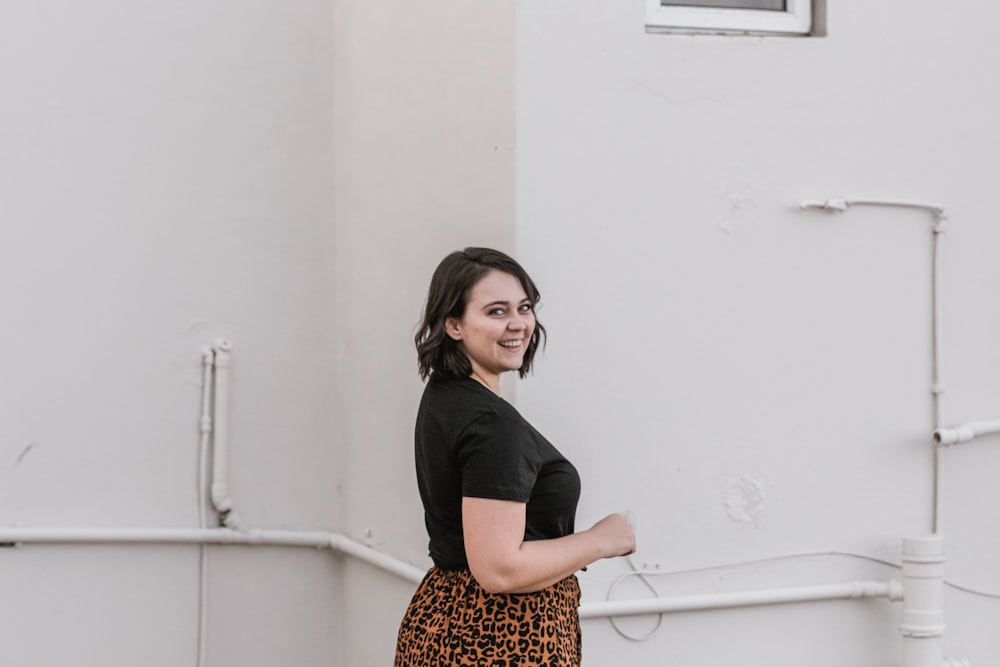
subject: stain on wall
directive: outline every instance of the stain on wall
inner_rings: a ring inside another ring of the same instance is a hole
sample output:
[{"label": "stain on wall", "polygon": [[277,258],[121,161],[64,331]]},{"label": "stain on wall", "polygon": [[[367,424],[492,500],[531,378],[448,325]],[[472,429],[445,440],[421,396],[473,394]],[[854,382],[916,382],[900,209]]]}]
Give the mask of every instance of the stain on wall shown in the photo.
[{"label": "stain on wall", "polygon": [[760,515],[765,505],[766,496],[763,483],[751,477],[741,477],[729,482],[724,489],[724,502],[728,515],[735,521],[749,523],[759,528]]}]

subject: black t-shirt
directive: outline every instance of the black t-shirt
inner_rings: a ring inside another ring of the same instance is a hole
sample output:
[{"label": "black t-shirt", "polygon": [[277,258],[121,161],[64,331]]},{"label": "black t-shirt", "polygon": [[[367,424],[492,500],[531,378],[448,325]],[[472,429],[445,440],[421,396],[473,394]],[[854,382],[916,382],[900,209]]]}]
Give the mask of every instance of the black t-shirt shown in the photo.
[{"label": "black t-shirt", "polygon": [[468,568],[463,535],[461,506],[463,496],[526,502],[525,540],[551,539],[573,533],[576,508],[580,493],[580,482],[576,469],[508,403],[471,378],[449,379],[432,377],[425,388],[417,416],[415,432],[415,455],[418,487],[424,508],[430,555],[436,566],[443,569]]}]

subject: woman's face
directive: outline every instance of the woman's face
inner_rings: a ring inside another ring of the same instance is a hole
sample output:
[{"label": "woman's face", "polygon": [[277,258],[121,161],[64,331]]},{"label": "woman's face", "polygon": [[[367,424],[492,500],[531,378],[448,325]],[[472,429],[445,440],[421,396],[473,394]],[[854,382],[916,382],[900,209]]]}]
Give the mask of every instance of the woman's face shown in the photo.
[{"label": "woman's face", "polygon": [[496,379],[502,372],[520,369],[523,364],[523,357],[535,327],[533,306],[519,280],[513,275],[497,270],[490,270],[471,289],[463,317],[446,319],[446,331],[452,339],[460,341],[474,371],[484,379]]}]

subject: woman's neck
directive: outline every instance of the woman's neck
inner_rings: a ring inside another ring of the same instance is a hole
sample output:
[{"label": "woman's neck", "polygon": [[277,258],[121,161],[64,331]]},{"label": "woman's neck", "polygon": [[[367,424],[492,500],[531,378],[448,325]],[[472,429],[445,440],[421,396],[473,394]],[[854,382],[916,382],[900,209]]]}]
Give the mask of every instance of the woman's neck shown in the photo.
[{"label": "woman's neck", "polygon": [[498,375],[494,375],[486,374],[485,376],[473,370],[470,377],[484,386],[499,397],[501,395]]}]

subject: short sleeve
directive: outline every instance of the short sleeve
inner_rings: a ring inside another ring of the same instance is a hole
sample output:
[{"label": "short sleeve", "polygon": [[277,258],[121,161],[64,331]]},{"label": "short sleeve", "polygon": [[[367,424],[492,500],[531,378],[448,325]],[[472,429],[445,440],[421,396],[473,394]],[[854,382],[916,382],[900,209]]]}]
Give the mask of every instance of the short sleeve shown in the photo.
[{"label": "short sleeve", "polygon": [[530,426],[516,415],[505,415],[491,410],[470,423],[460,436],[456,444],[457,459],[462,472],[462,496],[528,502],[541,466],[540,456]]}]

